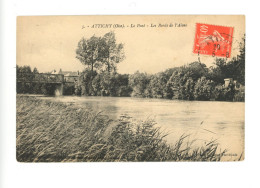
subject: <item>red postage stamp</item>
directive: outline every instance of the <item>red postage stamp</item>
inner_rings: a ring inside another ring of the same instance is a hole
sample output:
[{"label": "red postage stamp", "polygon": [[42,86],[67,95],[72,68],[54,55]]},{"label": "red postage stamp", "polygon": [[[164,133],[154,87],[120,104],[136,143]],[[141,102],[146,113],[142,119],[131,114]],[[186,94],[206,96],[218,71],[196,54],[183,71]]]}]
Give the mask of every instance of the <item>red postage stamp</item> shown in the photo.
[{"label": "red postage stamp", "polygon": [[229,58],[231,54],[231,48],[232,44],[233,32],[234,28],[232,27],[219,26],[215,25],[197,23],[196,26],[196,32],[194,46],[193,53],[209,55]]}]

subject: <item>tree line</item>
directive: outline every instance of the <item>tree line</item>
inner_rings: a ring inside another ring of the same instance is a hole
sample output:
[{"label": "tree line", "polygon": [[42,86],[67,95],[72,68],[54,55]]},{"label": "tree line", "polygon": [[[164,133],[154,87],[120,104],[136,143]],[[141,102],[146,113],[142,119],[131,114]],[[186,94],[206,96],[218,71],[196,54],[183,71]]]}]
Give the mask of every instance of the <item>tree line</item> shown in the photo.
[{"label": "tree line", "polygon": [[[120,43],[118,45],[114,32],[110,32],[101,37],[92,36],[88,39],[82,38],[78,43],[76,51],[76,58],[86,67],[79,77],[79,80],[72,85],[65,85],[64,90],[64,94],[71,95],[98,96],[138,97],[153,98],[192,100],[244,101],[245,69],[245,37],[243,37],[239,47],[240,51],[239,55],[229,60],[222,58],[217,58],[213,61],[214,66],[208,67],[203,63],[196,61],[184,66],[171,68],[159,73],[153,74],[142,73],[138,71],[133,74],[119,74],[117,71],[117,64],[121,62],[125,57],[124,52],[124,45]],[[230,82],[228,86],[223,86],[225,78],[232,78],[238,82]],[[41,86],[41,88],[46,88],[46,86]]]},{"label": "tree line", "polygon": [[[230,77],[227,73],[220,71],[225,67],[233,66],[232,63],[236,63],[236,61],[225,62],[223,59],[216,59],[216,67],[207,68],[206,65],[198,62],[194,62],[188,65],[169,69],[165,71],[154,74],[142,73],[138,71],[133,74],[125,74],[102,72],[98,73],[95,70],[93,74],[87,69],[80,75],[80,79],[75,85],[74,94],[78,95],[93,96],[115,96],[122,97],[122,96],[150,98],[178,99],[185,100],[201,100],[205,101],[209,100],[230,101],[244,101],[244,80],[241,76],[232,78],[237,79],[237,83],[232,82],[226,87],[224,87],[224,79]],[[90,79],[91,75],[94,79]],[[239,73],[242,70],[238,70]]]},{"label": "tree line", "polygon": [[[123,44],[117,44],[114,32],[110,32],[101,37],[97,37],[93,36],[88,39],[83,38],[79,41],[77,51],[76,49],[77,58],[87,67],[82,73],[78,82],[75,87],[75,94],[79,95],[104,96],[129,96],[136,97],[159,98],[171,99],[192,100],[214,100],[237,101],[244,101],[245,69],[245,37],[243,37],[239,46],[240,52],[238,56],[229,60],[222,58],[215,58],[214,66],[208,67],[200,62],[193,62],[184,66],[172,68],[156,74],[151,74],[136,72],[133,74],[119,74],[116,70],[116,65],[124,59]],[[232,78],[238,82],[230,82],[227,88],[223,86],[225,78]]]}]

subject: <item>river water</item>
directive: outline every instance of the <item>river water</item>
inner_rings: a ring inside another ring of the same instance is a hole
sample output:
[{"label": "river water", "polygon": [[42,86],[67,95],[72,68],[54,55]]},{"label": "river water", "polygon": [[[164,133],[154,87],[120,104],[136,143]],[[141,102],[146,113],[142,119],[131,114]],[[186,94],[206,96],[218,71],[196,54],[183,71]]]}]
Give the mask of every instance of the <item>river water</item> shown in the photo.
[{"label": "river water", "polygon": [[157,122],[156,126],[159,126],[166,133],[170,133],[166,138],[169,143],[174,144],[181,135],[191,135],[186,139],[191,140],[197,139],[196,140],[193,145],[204,143],[209,141],[216,140],[222,150],[227,149],[226,160],[232,160],[238,158],[244,150],[244,110],[245,106],[243,102],[229,102],[207,101],[185,101],[175,100],[155,99],[151,99],[123,97],[88,97],[66,96],[60,97],[40,97],[40,98],[54,101],[58,101],[66,103],[74,103],[77,105],[83,106],[96,112],[102,111],[103,114],[109,115],[110,118],[118,118],[122,115],[126,114],[137,120],[143,120],[147,118],[152,118]]}]

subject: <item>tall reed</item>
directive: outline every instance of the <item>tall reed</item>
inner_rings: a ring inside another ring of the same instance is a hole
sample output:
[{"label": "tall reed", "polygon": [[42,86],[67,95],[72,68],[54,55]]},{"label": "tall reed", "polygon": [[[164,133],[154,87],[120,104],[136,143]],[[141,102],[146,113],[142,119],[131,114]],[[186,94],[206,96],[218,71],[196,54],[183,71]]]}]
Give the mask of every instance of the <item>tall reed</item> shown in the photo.
[{"label": "tall reed", "polygon": [[226,151],[218,152],[218,144],[213,141],[199,147],[192,147],[193,142],[188,142],[187,136],[184,135],[179,138],[175,145],[168,144],[164,138],[168,135],[163,133],[160,129],[154,126],[155,122],[149,119],[142,121],[134,121],[131,117],[123,116],[117,120],[113,120],[101,113],[95,113],[82,107],[79,107],[73,104],[65,104],[57,102],[51,102],[47,100],[41,100],[34,97],[22,96],[17,95],[17,127],[16,144],[17,160],[21,162],[61,162],[84,161],[219,161]]}]

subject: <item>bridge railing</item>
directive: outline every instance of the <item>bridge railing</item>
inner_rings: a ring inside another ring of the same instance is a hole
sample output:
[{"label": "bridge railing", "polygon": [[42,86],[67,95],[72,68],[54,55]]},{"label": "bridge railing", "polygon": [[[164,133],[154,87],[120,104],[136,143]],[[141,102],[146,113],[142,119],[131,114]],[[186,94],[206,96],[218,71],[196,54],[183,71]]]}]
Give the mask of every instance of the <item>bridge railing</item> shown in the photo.
[{"label": "bridge railing", "polygon": [[56,74],[38,73],[17,73],[17,81],[20,82],[26,82],[31,83],[29,82],[46,83],[63,83],[64,81],[64,75],[62,74]]}]

